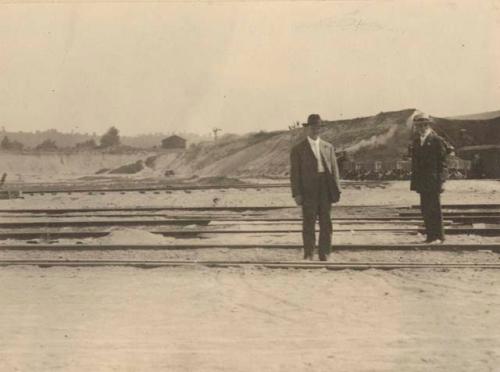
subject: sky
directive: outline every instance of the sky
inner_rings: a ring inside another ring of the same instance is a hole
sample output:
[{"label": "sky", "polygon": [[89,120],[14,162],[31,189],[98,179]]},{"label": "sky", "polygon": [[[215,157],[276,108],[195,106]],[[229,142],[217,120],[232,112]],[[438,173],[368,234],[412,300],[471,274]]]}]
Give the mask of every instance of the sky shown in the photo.
[{"label": "sky", "polygon": [[305,121],[309,113],[318,113],[327,120],[373,115],[383,111],[417,108],[434,116],[450,116],[500,110],[500,1],[288,1],[134,2],[33,2],[22,4],[0,0],[0,125],[7,130],[33,131],[54,128],[60,131],[103,134],[112,124],[124,135],[159,132],[188,132],[206,134],[218,126],[225,134],[285,129],[295,121]]}]

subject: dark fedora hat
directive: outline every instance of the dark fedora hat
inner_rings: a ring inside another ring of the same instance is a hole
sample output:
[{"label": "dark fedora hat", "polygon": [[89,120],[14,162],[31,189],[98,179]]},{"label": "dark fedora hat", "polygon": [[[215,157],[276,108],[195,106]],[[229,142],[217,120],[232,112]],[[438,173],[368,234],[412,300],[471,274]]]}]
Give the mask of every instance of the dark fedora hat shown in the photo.
[{"label": "dark fedora hat", "polygon": [[308,122],[303,124],[304,127],[311,125],[320,125],[322,122],[322,120],[319,114],[310,114],[308,117],[307,121]]}]

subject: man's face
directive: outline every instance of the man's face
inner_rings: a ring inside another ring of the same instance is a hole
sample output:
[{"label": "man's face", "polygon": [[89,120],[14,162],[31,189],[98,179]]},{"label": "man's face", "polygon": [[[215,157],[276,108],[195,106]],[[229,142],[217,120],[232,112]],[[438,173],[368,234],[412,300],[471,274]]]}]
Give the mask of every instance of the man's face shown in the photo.
[{"label": "man's face", "polygon": [[419,123],[415,125],[416,132],[420,135],[424,135],[428,127],[428,125]]},{"label": "man's face", "polygon": [[320,132],[320,125],[318,124],[312,124],[308,126],[307,127],[307,134],[310,138],[315,139],[319,136]]}]

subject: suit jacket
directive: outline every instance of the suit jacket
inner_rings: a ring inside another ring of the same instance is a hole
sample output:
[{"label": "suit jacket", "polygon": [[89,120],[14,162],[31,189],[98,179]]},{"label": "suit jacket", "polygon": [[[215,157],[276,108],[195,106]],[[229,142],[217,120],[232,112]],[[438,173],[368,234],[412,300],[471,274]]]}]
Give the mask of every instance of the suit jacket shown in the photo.
[{"label": "suit jacket", "polygon": [[[315,186],[313,177],[317,172],[317,160],[307,139],[300,142],[292,148],[290,157],[291,159],[291,169],[290,174],[292,193],[293,198],[299,195],[307,198],[308,195],[313,195]],[[334,147],[329,143],[320,139],[320,152],[327,177],[329,194],[331,202],[337,202],[340,198],[341,190],[340,186],[338,165],[335,154]]]},{"label": "suit jacket", "polygon": [[421,146],[420,142],[420,138],[415,138],[412,144],[412,168],[410,189],[419,193],[432,192],[441,192],[444,183],[447,177],[447,156],[448,152],[444,140],[435,133],[430,133]]}]

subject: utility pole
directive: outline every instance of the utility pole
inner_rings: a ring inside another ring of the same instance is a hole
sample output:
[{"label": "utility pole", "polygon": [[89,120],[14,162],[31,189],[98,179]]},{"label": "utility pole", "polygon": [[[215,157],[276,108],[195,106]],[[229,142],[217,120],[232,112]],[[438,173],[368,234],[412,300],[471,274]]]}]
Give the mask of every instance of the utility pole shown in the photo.
[{"label": "utility pole", "polygon": [[222,131],[223,130],[219,128],[213,128],[212,132],[213,132],[214,137],[214,141],[216,141],[218,136],[218,132]]}]

